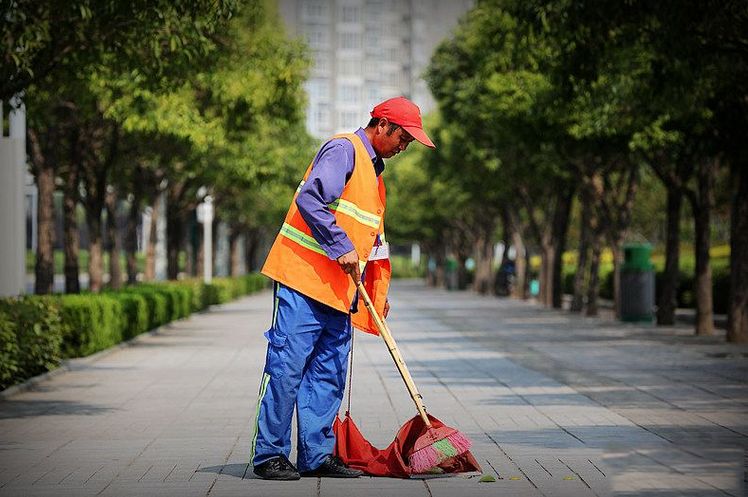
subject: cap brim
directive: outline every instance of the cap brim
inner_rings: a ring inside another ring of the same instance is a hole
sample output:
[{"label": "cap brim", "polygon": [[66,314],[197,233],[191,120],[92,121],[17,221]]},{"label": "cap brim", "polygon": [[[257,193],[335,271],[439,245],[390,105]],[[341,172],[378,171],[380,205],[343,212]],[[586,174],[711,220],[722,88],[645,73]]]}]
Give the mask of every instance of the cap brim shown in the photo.
[{"label": "cap brim", "polygon": [[402,126],[413,138],[421,143],[426,146],[432,148],[436,148],[434,144],[429,137],[425,133],[422,128],[413,127],[409,126]]}]

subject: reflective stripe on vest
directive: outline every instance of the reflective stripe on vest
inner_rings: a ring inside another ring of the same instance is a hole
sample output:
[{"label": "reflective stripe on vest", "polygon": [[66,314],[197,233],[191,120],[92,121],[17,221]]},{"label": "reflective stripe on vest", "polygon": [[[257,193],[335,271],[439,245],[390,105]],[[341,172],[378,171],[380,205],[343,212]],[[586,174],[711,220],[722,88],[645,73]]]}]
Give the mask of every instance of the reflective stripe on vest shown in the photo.
[{"label": "reflective stripe on vest", "polygon": [[307,249],[311,250],[317,253],[327,256],[327,254],[321,246],[313,237],[294,227],[289,224],[284,222],[279,233],[285,237]]},{"label": "reflective stripe on vest", "polygon": [[[373,228],[378,229],[381,222],[381,217],[358,207],[355,203],[339,198],[327,205],[332,212],[340,212],[349,216],[350,217],[363,224]],[[297,193],[300,192],[306,181],[302,180],[297,189]]]}]

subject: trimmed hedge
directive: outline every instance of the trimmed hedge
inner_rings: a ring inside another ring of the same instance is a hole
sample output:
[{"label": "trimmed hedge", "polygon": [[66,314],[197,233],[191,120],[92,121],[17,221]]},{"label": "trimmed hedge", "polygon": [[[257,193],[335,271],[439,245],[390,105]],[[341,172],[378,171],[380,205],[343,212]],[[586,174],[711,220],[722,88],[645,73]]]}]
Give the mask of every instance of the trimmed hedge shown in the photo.
[{"label": "trimmed hedge", "polygon": [[253,293],[269,286],[269,279],[260,274],[254,273],[238,277],[231,278],[227,277],[223,278],[214,278],[211,283],[204,285],[205,290],[204,301],[205,306],[225,303],[242,295]]},{"label": "trimmed hedge", "polygon": [[268,286],[269,281],[259,273],[230,278],[217,278],[207,285],[196,279],[142,284],[116,291],[109,291],[99,294],[84,293],[78,295],[32,296],[0,299],[0,390],[57,367],[62,359],[89,355],[174,320],[183,318],[210,305],[225,303],[237,297],[258,291]]},{"label": "trimmed hedge", "polygon": [[62,359],[61,348],[64,332],[64,327],[57,298],[42,296],[28,296],[28,297],[0,299],[0,388],[5,388],[31,377],[48,371],[57,367]]},{"label": "trimmed hedge", "polygon": [[146,299],[143,295],[133,292],[108,292],[106,295],[116,300],[121,304],[122,308],[123,321],[122,326],[122,337],[125,341],[149,330],[149,308]]},{"label": "trimmed hedge", "polygon": [[190,312],[196,312],[205,309],[205,299],[204,295],[206,290],[205,286],[201,280],[196,278],[193,278],[171,283],[190,290]]},{"label": "trimmed hedge", "polygon": [[149,288],[141,288],[136,286],[122,290],[116,293],[133,294],[141,297],[146,301],[148,321],[147,329],[152,329],[167,323],[169,314],[168,313],[167,300],[164,295]]},{"label": "trimmed hedge", "polygon": [[122,341],[123,335],[122,331],[124,319],[122,303],[109,295],[83,294],[81,295],[60,295],[61,313],[65,328],[62,350],[64,356],[68,358],[86,356],[109,347]]}]

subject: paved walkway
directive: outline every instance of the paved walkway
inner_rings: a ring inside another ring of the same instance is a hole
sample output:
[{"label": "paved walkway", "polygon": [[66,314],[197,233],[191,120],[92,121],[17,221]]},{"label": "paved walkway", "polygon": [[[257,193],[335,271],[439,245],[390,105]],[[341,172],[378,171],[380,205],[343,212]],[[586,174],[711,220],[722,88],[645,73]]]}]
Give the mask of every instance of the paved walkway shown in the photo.
[{"label": "paved walkway", "polygon": [[[183,321],[41,383],[34,391],[17,394],[0,402],[0,496],[156,496],[343,496],[549,496],[628,495],[745,496],[746,449],[748,445],[748,348],[723,345],[719,339],[696,339],[687,328],[660,329],[611,323],[542,309],[530,303],[429,289],[416,282],[398,282],[393,290],[391,326],[431,412],[474,439],[474,455],[496,482],[482,484],[476,475],[413,481],[365,477],[355,480],[306,479],[279,484],[254,479],[248,461],[252,421],[266,342],[262,335],[270,319],[271,296],[267,291]],[[379,337],[357,334],[352,413],[359,426],[376,446],[388,445],[400,424],[416,412]]]}]

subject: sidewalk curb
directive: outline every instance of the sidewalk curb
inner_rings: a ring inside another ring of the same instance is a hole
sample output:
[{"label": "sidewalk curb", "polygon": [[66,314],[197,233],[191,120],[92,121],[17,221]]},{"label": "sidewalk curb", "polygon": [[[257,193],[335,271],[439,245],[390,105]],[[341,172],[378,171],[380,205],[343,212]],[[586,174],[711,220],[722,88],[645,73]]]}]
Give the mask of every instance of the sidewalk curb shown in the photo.
[{"label": "sidewalk curb", "polygon": [[155,336],[169,329],[173,324],[190,320],[192,315],[209,313],[215,307],[223,304],[217,304],[193,313],[186,317],[165,324],[153,329],[140,334],[130,339],[117,344],[88,356],[63,360],[59,366],[52,370],[30,378],[21,383],[11,386],[4,390],[0,391],[0,401],[4,401],[18,394],[32,390],[37,385],[66,372],[82,369],[87,365],[94,363],[122,349],[129,347],[133,344],[137,343],[147,336]]}]

